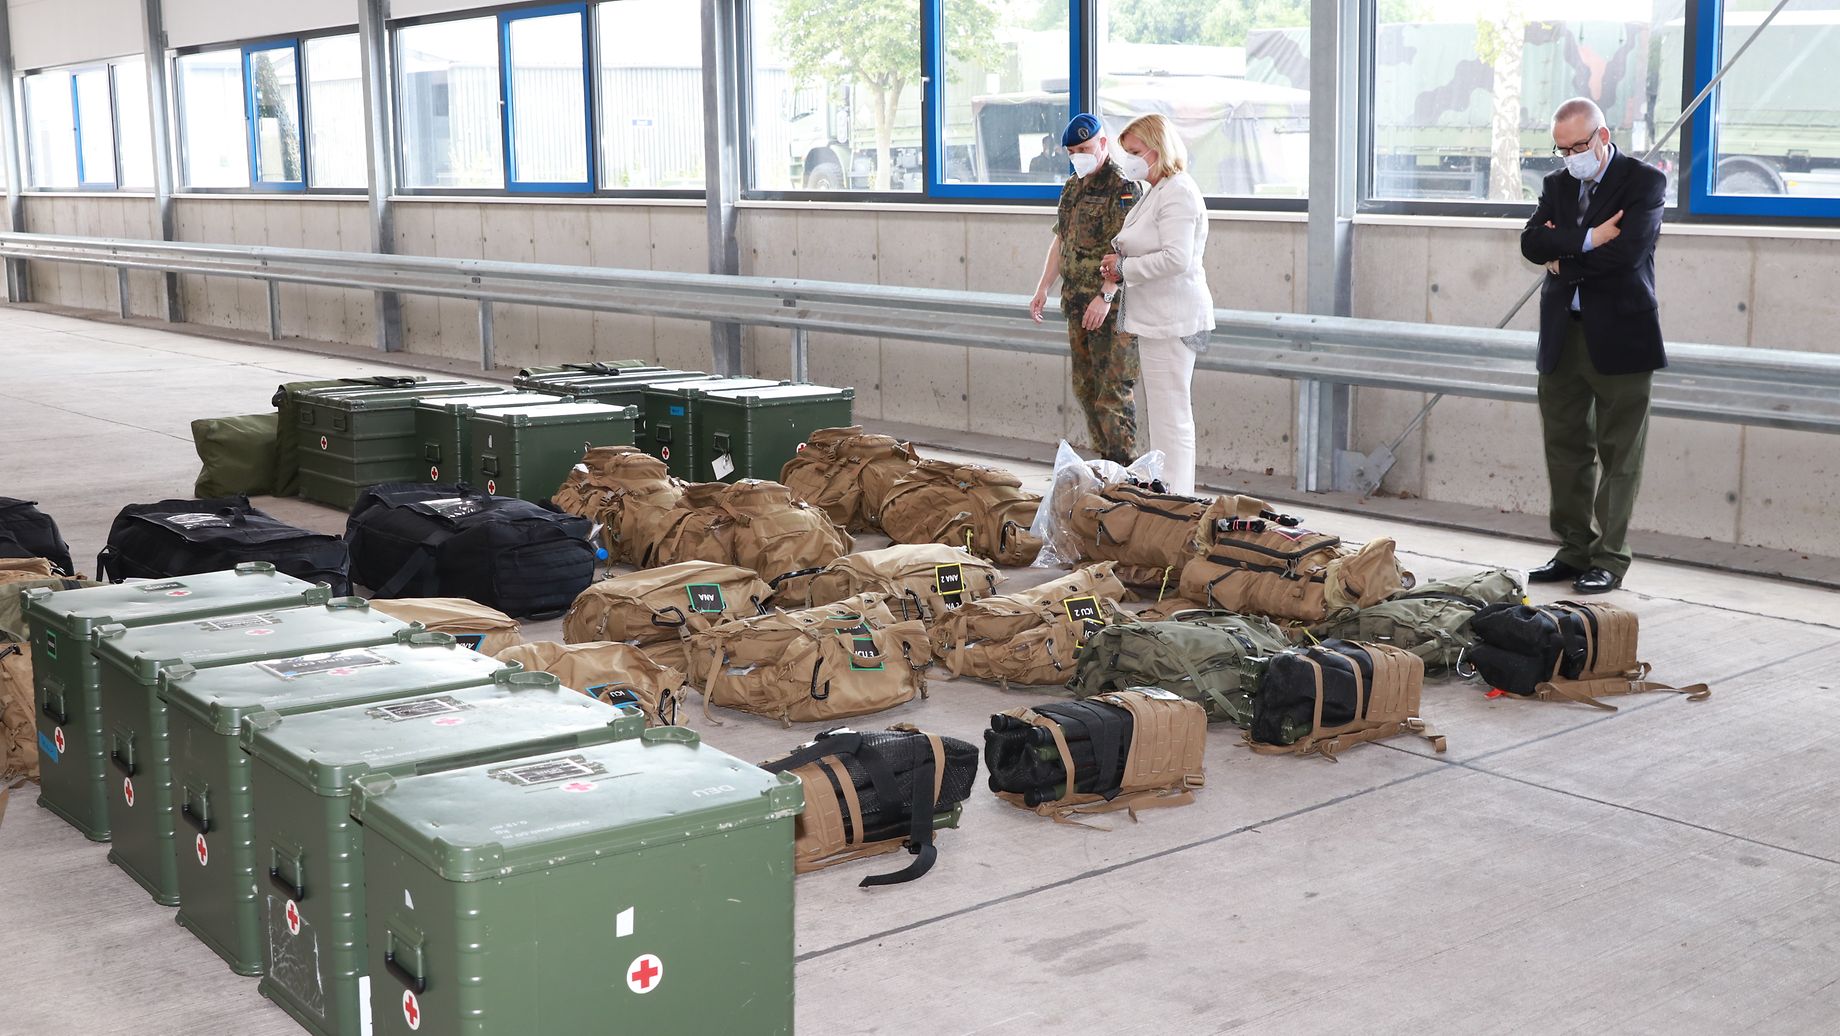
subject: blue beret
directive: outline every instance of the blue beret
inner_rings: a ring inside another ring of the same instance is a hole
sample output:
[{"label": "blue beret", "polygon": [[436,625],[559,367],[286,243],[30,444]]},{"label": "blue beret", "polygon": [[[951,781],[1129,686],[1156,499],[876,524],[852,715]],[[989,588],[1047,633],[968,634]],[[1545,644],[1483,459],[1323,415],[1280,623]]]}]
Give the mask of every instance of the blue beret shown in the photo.
[{"label": "blue beret", "polygon": [[1062,134],[1061,142],[1063,147],[1070,147],[1081,144],[1103,133],[1103,126],[1097,117],[1088,113],[1080,113],[1073,117]]}]

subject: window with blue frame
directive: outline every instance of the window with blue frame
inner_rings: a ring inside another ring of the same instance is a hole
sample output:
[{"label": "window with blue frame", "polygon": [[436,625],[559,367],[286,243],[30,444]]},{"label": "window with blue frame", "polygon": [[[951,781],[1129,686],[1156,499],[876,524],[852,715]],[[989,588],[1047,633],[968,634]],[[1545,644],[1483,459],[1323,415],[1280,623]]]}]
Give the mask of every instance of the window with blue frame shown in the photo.
[{"label": "window with blue frame", "polygon": [[73,189],[80,185],[76,146],[74,103],[72,77],[68,71],[57,70],[31,74],[24,78],[23,89],[27,134],[28,164],[27,173],[30,186],[40,189]]},{"label": "window with blue frame", "polygon": [[262,44],[245,48],[243,54],[249,118],[250,167],[256,186],[300,190],[305,184],[301,111],[302,107],[299,50],[296,40],[277,44]]},{"label": "window with blue frame", "polygon": [[79,185],[85,188],[114,188],[117,182],[113,94],[110,69],[107,65],[77,70],[71,74],[75,120]]},{"label": "window with blue frame", "polygon": [[1077,106],[1081,47],[1072,16],[1074,5],[1054,0],[932,0],[936,7],[929,55],[939,89],[929,92],[927,110],[935,141],[932,192],[941,196],[1056,197],[1070,172],[1059,137]]},{"label": "window with blue frame", "polygon": [[575,193],[593,190],[595,152],[590,120],[589,21],[587,4],[515,9],[491,16],[407,24],[395,30],[402,186],[412,189],[495,189],[530,192]]},{"label": "window with blue frame", "polygon": [[1840,9],[1805,10],[1793,3],[1766,26],[1762,24],[1772,4],[1695,0],[1696,38],[1693,88],[1695,94],[1754,37],[1694,118],[1690,208],[1695,214],[1802,217],[1840,217],[1840,95],[1833,86],[1833,70],[1840,65]]}]

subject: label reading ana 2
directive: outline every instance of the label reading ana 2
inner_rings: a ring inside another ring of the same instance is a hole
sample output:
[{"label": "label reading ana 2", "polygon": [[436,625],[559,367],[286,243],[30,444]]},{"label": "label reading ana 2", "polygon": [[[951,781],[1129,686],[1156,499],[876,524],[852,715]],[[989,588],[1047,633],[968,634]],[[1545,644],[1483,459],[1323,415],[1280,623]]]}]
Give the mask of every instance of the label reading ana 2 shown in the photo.
[{"label": "label reading ana 2", "polygon": [[392,722],[398,722],[466,711],[474,707],[448,696],[442,696],[401,703],[379,706],[366,711],[368,716],[385,719]]},{"label": "label reading ana 2", "polygon": [[598,763],[588,761],[583,756],[570,756],[526,764],[489,770],[487,776],[519,786],[530,786],[568,780],[576,780],[606,773],[605,767]]},{"label": "label reading ana 2", "polygon": [[196,624],[199,629],[207,631],[219,631],[276,625],[282,621],[275,616],[267,614],[255,614],[216,620],[203,621]]},{"label": "label reading ana 2", "polygon": [[692,610],[701,613],[718,613],[724,610],[725,602],[720,584],[706,583],[708,584],[688,584],[686,588]]},{"label": "label reading ana 2", "polygon": [[954,563],[936,566],[935,588],[937,592],[951,604],[958,604],[964,589],[964,578],[961,564]]},{"label": "label reading ana 2", "polygon": [[341,670],[349,670],[396,663],[372,652],[359,650],[340,652],[310,654],[260,663],[257,667],[281,679],[290,680],[305,676]]}]

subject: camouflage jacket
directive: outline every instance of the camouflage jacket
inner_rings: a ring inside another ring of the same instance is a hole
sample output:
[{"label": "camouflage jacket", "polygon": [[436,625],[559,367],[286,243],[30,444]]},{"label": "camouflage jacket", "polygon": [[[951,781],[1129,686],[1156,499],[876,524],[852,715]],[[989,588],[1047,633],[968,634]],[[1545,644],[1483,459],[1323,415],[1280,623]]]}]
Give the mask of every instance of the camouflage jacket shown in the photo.
[{"label": "camouflage jacket", "polygon": [[1054,232],[1060,239],[1060,264],[1062,308],[1064,314],[1072,318],[1101,290],[1100,259],[1111,250],[1113,239],[1122,227],[1126,213],[1142,193],[1141,185],[1124,178],[1113,163],[1109,161],[1088,177],[1072,177],[1064,185],[1059,202]]}]

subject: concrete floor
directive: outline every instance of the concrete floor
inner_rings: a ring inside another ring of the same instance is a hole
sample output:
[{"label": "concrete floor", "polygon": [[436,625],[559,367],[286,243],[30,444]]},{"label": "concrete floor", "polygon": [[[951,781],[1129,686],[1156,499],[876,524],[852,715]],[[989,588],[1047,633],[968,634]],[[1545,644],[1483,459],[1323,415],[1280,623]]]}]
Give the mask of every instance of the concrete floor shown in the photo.
[{"label": "concrete floor", "polygon": [[[1666,694],[1628,699],[1614,716],[1568,705],[1486,699],[1472,684],[1428,686],[1425,715],[1450,737],[1446,756],[1417,740],[1361,747],[1332,763],[1248,753],[1230,728],[1209,731],[1209,782],[1194,805],[1095,830],[1053,824],[977,792],[925,880],[891,889],[857,889],[873,862],[803,877],[798,883],[798,1020],[801,1034],[1392,1032],[1834,1033],[1840,1008],[1840,826],[1832,822],[1840,780],[1840,594],[1645,560],[1615,599],[1643,616],[1643,653],[1664,681],[1712,683],[1713,698],[1692,704]],[[193,417],[262,411],[279,381],[389,369],[373,363],[0,308],[0,494],[37,499],[60,521],[80,563],[91,564],[120,505],[189,494],[196,466],[187,425]],[[105,861],[105,851],[42,811],[29,787],[15,792],[0,829],[0,1034],[286,1034],[300,1031]],[[1550,554],[1537,544],[1313,508],[1311,524],[1357,540],[1391,534],[1421,578],[1487,565],[1532,566]],[[979,742],[988,714],[1038,698],[965,680],[933,679],[931,697],[879,716]],[[814,732],[729,713],[717,727],[692,714],[708,742],[746,759],[774,756]],[[292,500],[260,502],[284,518],[329,532],[343,529],[341,513]],[[1016,570],[1008,586],[1023,587],[1054,573]],[[553,621],[526,629],[533,639],[557,636]],[[1011,465],[1039,483],[1045,468]]]}]

